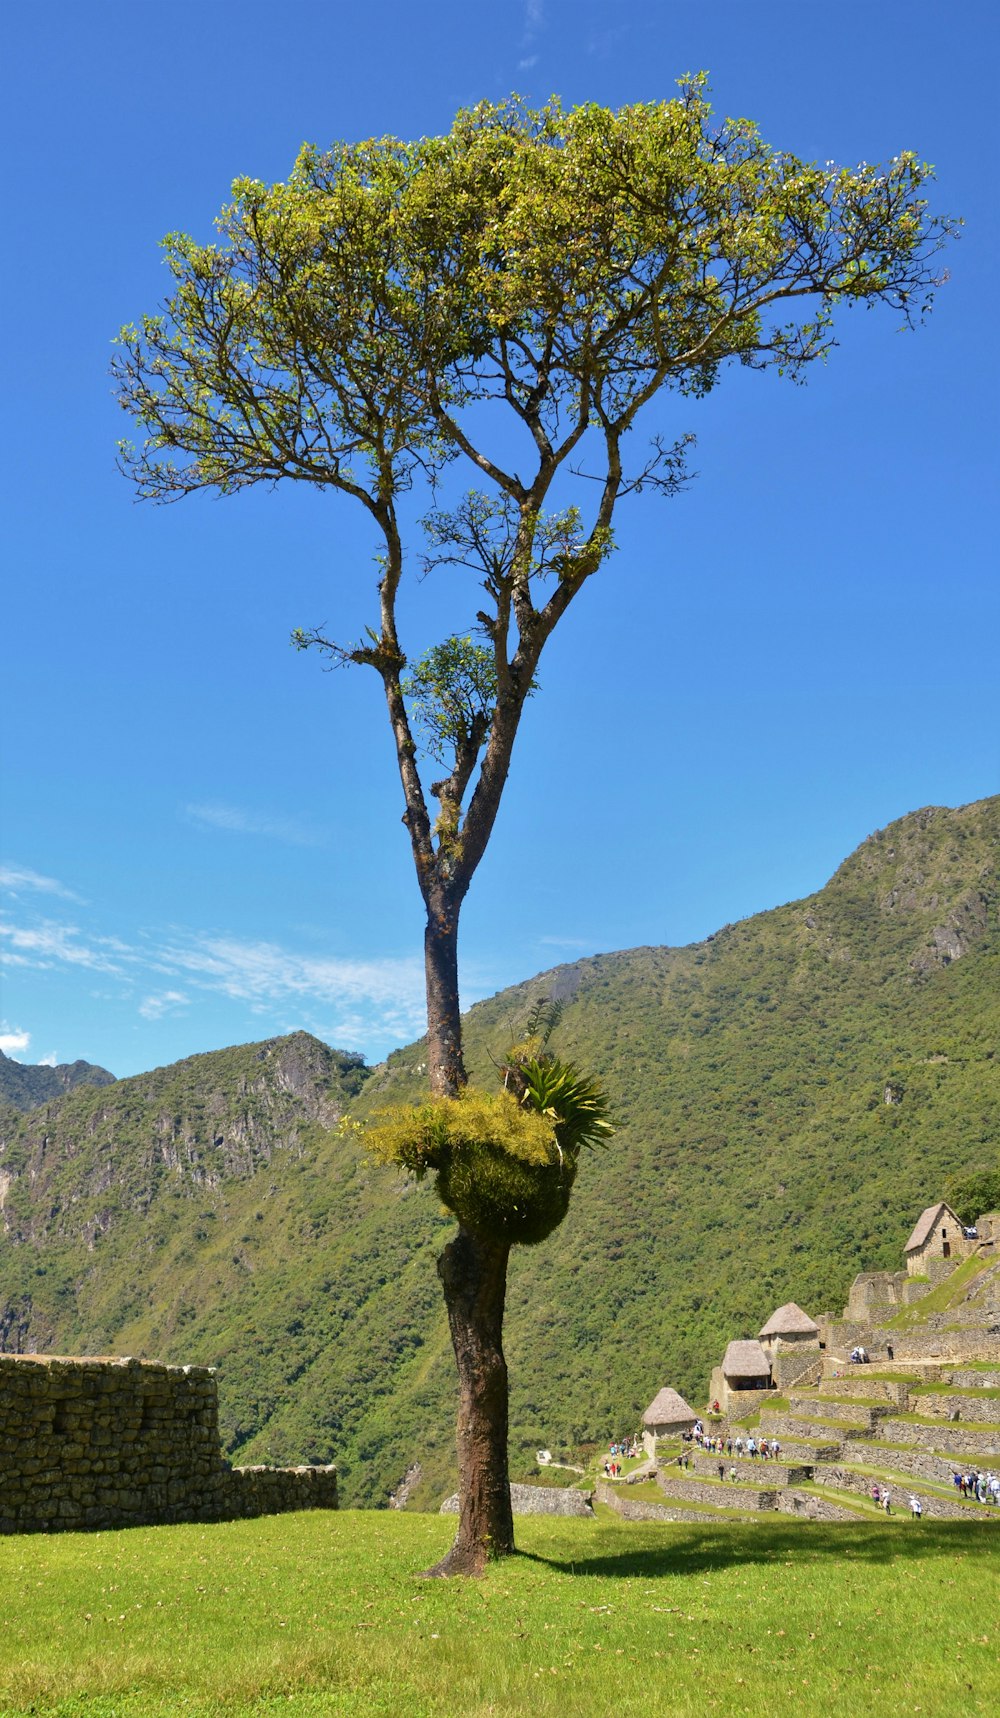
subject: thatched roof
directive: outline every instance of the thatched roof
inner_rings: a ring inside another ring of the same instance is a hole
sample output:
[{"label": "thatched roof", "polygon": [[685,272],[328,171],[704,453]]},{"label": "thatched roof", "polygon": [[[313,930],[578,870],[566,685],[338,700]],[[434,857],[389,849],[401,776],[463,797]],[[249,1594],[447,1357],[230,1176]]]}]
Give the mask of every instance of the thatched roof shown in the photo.
[{"label": "thatched roof", "polygon": [[920,1216],[904,1249],[905,1254],[924,1245],[931,1233],[941,1213],[946,1211],[957,1227],[960,1221],[945,1201],[941,1201],[925,1209]]},{"label": "thatched roof", "polygon": [[768,1376],[770,1372],[770,1362],[759,1342],[755,1340],[734,1340],[729,1343],[722,1362],[722,1372],[726,1378],[754,1377]]},{"label": "thatched roof", "polygon": [[775,1311],[759,1332],[760,1338],[785,1335],[818,1334],[818,1325],[795,1303],[787,1303]]},{"label": "thatched roof", "polygon": [[673,1388],[663,1387],[642,1415],[643,1425],[671,1425],[694,1422],[698,1417],[696,1413]]}]

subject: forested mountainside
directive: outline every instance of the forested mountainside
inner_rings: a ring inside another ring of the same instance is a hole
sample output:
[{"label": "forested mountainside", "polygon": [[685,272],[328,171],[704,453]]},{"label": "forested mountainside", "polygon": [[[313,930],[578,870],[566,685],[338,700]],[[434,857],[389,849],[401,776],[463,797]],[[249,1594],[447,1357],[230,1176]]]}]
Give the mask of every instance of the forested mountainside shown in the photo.
[{"label": "forested mountainside", "polygon": [[[897,1266],[913,1220],[951,1174],[995,1161],[1000,1139],[1000,798],[957,809],[926,808],[869,837],[816,895],[727,927],[700,945],[623,951],[558,967],[471,1009],[466,1022],[472,1077],[490,1082],[492,1064],[539,995],[565,1000],[554,1046],[603,1076],[621,1128],[610,1149],[584,1161],[566,1222],[544,1245],[512,1256],[506,1343],[512,1383],[513,1471],[535,1450],[630,1430],[659,1386],[669,1383],[699,1401],[726,1339],[755,1332],[777,1305],[793,1299],[813,1314],[841,1307],[857,1270]],[[421,1091],[422,1046],[398,1052],[378,1070],[301,1035],[199,1057],[101,1090],[80,1087],[33,1112],[0,1120],[0,1329],[3,1346],[134,1354],[217,1365],[227,1446],[239,1460],[337,1460],[346,1502],[380,1503],[415,1459],[425,1474],[414,1501],[432,1504],[451,1483],[455,1379],[433,1260],[452,1224],[432,1192],[373,1166],[337,1120]]]},{"label": "forested mountainside", "polygon": [[0,1050],[0,1105],[5,1103],[19,1110],[27,1110],[59,1096],[81,1083],[101,1087],[114,1083],[115,1076],[103,1068],[82,1060],[51,1066],[41,1064],[33,1065],[22,1064],[8,1057]]}]

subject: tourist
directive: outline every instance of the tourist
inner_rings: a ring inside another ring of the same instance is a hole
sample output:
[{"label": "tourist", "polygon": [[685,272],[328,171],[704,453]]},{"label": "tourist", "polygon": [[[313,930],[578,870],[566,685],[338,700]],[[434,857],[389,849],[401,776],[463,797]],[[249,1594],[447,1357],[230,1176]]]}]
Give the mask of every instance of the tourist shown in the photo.
[{"label": "tourist", "polygon": [[743,1442],[742,1435],[738,1434],[735,1441],[735,1448],[737,1457],[742,1457],[743,1451]]},{"label": "tourist", "polygon": [[877,1506],[879,1506],[881,1502],[881,1495],[879,1486],[876,1482],[872,1487],[871,1496],[873,1503]]},{"label": "tourist", "polygon": [[730,1469],[729,1475],[731,1482],[735,1483],[737,1480],[737,1470],[734,1464]]},{"label": "tourist", "polygon": [[720,1482],[724,1481],[725,1475],[725,1470],[724,1463],[720,1461],[718,1464],[718,1474]]},{"label": "tourist", "polygon": [[921,1501],[915,1494],[911,1494],[909,1501],[912,1519],[920,1520],[922,1515],[922,1506]]},{"label": "tourist", "polygon": [[891,1500],[888,1488],[884,1488],[882,1494],[882,1505],[887,1516],[891,1514]]}]

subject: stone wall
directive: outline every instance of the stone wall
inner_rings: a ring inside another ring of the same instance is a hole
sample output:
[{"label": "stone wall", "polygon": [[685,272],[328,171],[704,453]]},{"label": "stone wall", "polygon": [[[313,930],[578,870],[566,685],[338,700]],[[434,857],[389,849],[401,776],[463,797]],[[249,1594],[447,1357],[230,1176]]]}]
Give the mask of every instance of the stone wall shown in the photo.
[{"label": "stone wall", "polygon": [[337,1481],[335,1468],[231,1468],[220,1455],[215,1375],[209,1368],[163,1366],[131,1359],[116,1360],[0,1355],[0,1532],[94,1529],[167,1522],[224,1520],[314,1507],[337,1508]]},{"label": "stone wall", "polygon": [[625,1520],[644,1522],[692,1522],[705,1523],[704,1511],[631,1499],[621,1495],[614,1487],[603,1481],[598,1483],[594,1494],[597,1501],[606,1504]]},{"label": "stone wall", "polygon": [[750,1487],[727,1481],[721,1482],[687,1476],[682,1477],[673,1470],[657,1473],[657,1483],[668,1498],[673,1498],[682,1503],[686,1500],[710,1504],[716,1507],[757,1510],[769,1510],[777,1507],[778,1488]]},{"label": "stone wall", "polygon": [[724,1394],[719,1398],[728,1420],[735,1423],[758,1412],[763,1404],[774,1398],[778,1393],[774,1389],[760,1390],[747,1389],[743,1390],[734,1390],[726,1386]]},{"label": "stone wall", "polygon": [[[735,1468],[740,1482],[754,1484],[763,1480],[767,1485],[780,1487],[807,1482],[812,1476],[813,1463],[806,1462],[789,1463],[781,1460],[716,1455],[696,1449],[692,1456],[693,1473],[718,1478],[718,1465],[722,1462],[728,1481],[731,1468]],[[682,1470],[676,1470],[679,1477]],[[668,1474],[675,1470],[667,1469]]]},{"label": "stone wall", "polygon": [[[870,1498],[873,1486],[877,1482],[881,1492],[889,1490],[891,1507],[898,1514],[908,1513],[908,1490],[896,1485],[884,1474],[877,1479],[871,1475],[860,1474],[838,1466],[831,1466],[817,1473],[817,1479],[820,1483]],[[940,1498],[934,1494],[921,1490],[918,1483],[912,1489],[919,1496],[925,1515],[940,1518],[986,1518],[989,1514],[996,1518],[1000,1513],[997,1509]]]},{"label": "stone wall", "polygon": [[868,1375],[868,1367],[852,1367],[847,1373],[840,1375],[834,1373],[827,1376],[820,1385],[820,1400],[826,1400],[837,1397],[841,1389],[846,1389],[850,1397],[884,1404],[888,1403],[905,1410],[909,1404],[910,1385],[904,1380],[874,1378]]},{"label": "stone wall", "polygon": [[781,1347],[775,1352],[772,1361],[772,1379],[779,1392],[786,1390],[797,1384],[801,1385],[817,1383],[822,1374],[823,1358],[815,1342],[811,1348],[789,1349]]},{"label": "stone wall", "polygon": [[789,1490],[781,1493],[778,1498],[777,1507],[778,1511],[810,1520],[816,1520],[841,1522],[848,1521],[855,1522],[860,1518],[854,1511],[822,1498]]},{"label": "stone wall", "polygon": [[887,1418],[880,1423],[878,1438],[887,1441],[939,1452],[942,1442],[946,1442],[949,1453],[961,1456],[999,1458],[1000,1454],[1000,1428],[996,1431],[973,1431],[959,1423],[941,1422],[937,1425],[925,1426],[909,1421]]},{"label": "stone wall", "polygon": [[915,1447],[903,1449],[874,1443],[857,1446],[850,1451],[853,1458],[870,1466],[876,1466],[919,1479],[929,1480],[938,1484],[949,1483],[954,1472],[968,1467],[971,1458],[957,1454],[952,1458]]},{"label": "stone wall", "polygon": [[1000,1388],[1000,1369],[992,1371],[960,1368],[946,1374],[941,1381],[961,1387],[984,1388]]},{"label": "stone wall", "polygon": [[[540,1514],[594,1518],[590,1494],[570,1487],[553,1487],[511,1483],[510,1488],[512,1511],[515,1516]],[[457,1493],[444,1500],[440,1506],[440,1513],[458,1514],[459,1500]]]},{"label": "stone wall", "polygon": [[923,1416],[948,1420],[955,1419],[982,1425],[997,1424],[1000,1431],[1000,1398],[973,1394],[964,1395],[929,1392],[925,1393],[913,1393],[906,1404],[909,1410]]},{"label": "stone wall", "polygon": [[923,1327],[913,1331],[902,1329],[895,1330],[855,1322],[833,1321],[827,1327],[827,1349],[841,1351],[846,1355],[852,1347],[860,1344],[866,1347],[876,1362],[885,1358],[888,1346],[893,1346],[895,1362],[929,1359],[958,1362],[974,1359],[1000,1362],[1000,1337],[970,1325],[951,1330]]}]

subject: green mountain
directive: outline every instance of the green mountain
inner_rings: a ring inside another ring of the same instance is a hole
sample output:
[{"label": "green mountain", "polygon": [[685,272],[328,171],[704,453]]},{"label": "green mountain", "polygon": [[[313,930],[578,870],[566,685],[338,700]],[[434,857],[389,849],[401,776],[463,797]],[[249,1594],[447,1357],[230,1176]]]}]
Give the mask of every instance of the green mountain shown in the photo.
[{"label": "green mountain", "polygon": [[[857,1270],[898,1266],[911,1224],[951,1175],[995,1162],[1000,1131],[1000,798],[960,808],[921,810],[868,838],[815,896],[728,927],[693,947],[634,949],[561,966],[474,1007],[466,1017],[469,1067],[482,1082],[537,996],[558,995],[566,1003],[554,1046],[602,1075],[621,1124],[612,1148],[584,1162],[566,1223],[545,1244],[512,1257],[506,1344],[512,1379],[512,1467],[526,1469],[538,1444],[573,1445],[629,1430],[661,1384],[703,1401],[709,1372],[729,1337],[754,1333],[776,1306],[793,1299],[813,1314],[841,1307]],[[71,1351],[130,1353],[218,1365],[223,1426],[230,1452],[241,1460],[337,1460],[346,1501],[380,1503],[415,1460],[424,1470],[413,1501],[430,1504],[450,1485],[455,1379],[433,1260],[452,1224],[432,1192],[373,1166],[337,1119],[422,1090],[422,1045],[398,1052],[376,1071],[299,1034],[190,1060],[98,1091],[81,1087],[31,1113],[0,1120],[0,1343]]]},{"label": "green mountain", "polygon": [[7,1104],[19,1110],[28,1110],[57,1097],[81,1083],[101,1087],[114,1083],[115,1076],[102,1067],[81,1060],[55,1066],[22,1064],[8,1057],[0,1050],[0,1104]]}]

